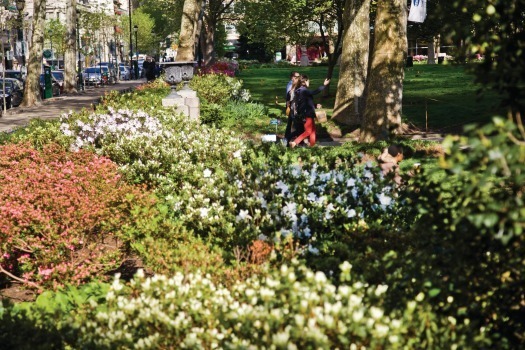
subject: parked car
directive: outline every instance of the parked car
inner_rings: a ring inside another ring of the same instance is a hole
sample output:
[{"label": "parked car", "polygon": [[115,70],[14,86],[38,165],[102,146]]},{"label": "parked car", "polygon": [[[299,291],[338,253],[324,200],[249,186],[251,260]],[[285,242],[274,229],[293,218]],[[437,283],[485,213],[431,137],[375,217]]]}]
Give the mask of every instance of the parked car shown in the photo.
[{"label": "parked car", "polygon": [[109,66],[105,66],[103,65],[99,67],[102,69],[102,80],[104,84],[112,84],[112,85],[117,83],[117,77],[113,70],[111,70]]},{"label": "parked car", "polygon": [[[23,82],[25,81],[25,75],[19,70],[6,70],[5,73],[5,78],[12,78],[17,79]],[[0,76],[1,78],[1,73]]]},{"label": "parked car", "polygon": [[62,94],[64,91],[64,72],[61,70],[51,71],[53,77],[58,83],[60,87],[60,93]]},{"label": "parked car", "polygon": [[4,94],[4,86],[5,88],[5,94],[10,96],[10,104],[15,107],[19,106],[22,102],[24,93],[24,88],[23,84],[20,80],[13,78],[6,78],[4,79],[0,79],[0,94]]},{"label": "parked car", "polygon": [[102,78],[101,71],[100,67],[89,67],[84,70],[83,74],[84,84],[89,85],[98,85],[102,84]]},{"label": "parked car", "polygon": [[9,109],[13,106],[12,105],[11,95],[6,93],[7,94],[3,94],[3,90],[0,90],[0,115],[2,111],[3,113],[4,107],[4,100],[6,108],[4,109]]},{"label": "parked car", "polygon": [[112,62],[101,62],[93,66],[100,66],[104,69],[106,66],[109,71],[108,81],[112,84],[116,83],[118,79],[117,78],[118,73],[116,65]]},{"label": "parked car", "polygon": [[127,66],[120,65],[119,67],[120,73],[120,79],[123,80],[130,80],[131,78],[131,73],[129,67],[125,67]]},{"label": "parked car", "polygon": [[[52,80],[52,96],[59,96],[61,93],[61,88],[59,83],[51,74]],[[45,91],[45,75],[41,74],[39,78],[40,90],[41,95],[43,98]]]}]

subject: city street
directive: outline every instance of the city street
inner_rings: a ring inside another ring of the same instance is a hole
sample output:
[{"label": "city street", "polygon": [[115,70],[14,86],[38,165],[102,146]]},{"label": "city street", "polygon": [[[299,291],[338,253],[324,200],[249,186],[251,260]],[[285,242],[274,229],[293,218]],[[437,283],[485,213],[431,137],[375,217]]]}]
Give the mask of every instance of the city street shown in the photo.
[{"label": "city street", "polygon": [[86,87],[85,91],[82,91],[76,94],[66,94],[41,101],[43,102],[39,105],[28,107],[16,107],[7,110],[6,114],[0,118],[0,132],[9,132],[18,127],[26,125],[30,120],[35,118],[46,119],[58,118],[62,114],[71,111],[79,111],[85,108],[89,109],[106,93],[114,90],[121,91],[135,88],[137,86],[145,83],[145,78],[140,80],[120,81],[115,85],[111,85],[99,87]]}]

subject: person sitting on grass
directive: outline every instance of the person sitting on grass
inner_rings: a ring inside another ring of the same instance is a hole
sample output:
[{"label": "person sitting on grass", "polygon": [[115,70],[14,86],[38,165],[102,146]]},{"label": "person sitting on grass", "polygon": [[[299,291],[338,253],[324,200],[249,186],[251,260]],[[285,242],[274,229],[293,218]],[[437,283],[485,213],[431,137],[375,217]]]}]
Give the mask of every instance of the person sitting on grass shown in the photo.
[{"label": "person sitting on grass", "polygon": [[404,159],[403,151],[403,147],[400,145],[392,145],[384,149],[382,154],[378,157],[378,161],[383,175],[386,176],[391,173],[395,174],[393,178],[396,184],[401,185],[402,179],[399,173],[399,163]]}]

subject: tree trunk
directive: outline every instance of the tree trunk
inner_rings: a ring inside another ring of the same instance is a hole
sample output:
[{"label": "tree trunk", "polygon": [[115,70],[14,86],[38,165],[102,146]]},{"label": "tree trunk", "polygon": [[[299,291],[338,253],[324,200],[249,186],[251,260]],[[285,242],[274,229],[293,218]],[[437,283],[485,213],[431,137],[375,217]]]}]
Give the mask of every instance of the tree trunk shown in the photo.
[{"label": "tree trunk", "polygon": [[431,37],[428,41],[428,49],[427,60],[427,64],[436,64],[436,59],[435,52],[436,54],[435,47],[435,37]]},{"label": "tree trunk", "polygon": [[205,20],[203,24],[203,30],[201,34],[201,46],[203,57],[203,65],[209,65],[213,63],[215,59],[215,24],[210,22],[209,20]]},{"label": "tree trunk", "polygon": [[345,16],[343,46],[341,58],[339,78],[333,116],[334,120],[347,125],[360,125],[360,117],[363,107],[365,87],[367,76],[369,54],[370,22],[370,0],[347,0],[345,4]]},{"label": "tree trunk", "polygon": [[198,20],[202,5],[202,0],[186,0],[184,1],[179,44],[176,59],[177,62],[194,61],[195,59],[195,54],[196,32],[198,28]]},{"label": "tree trunk", "polygon": [[34,8],[33,29],[31,44],[29,52],[27,75],[25,84],[24,95],[22,106],[32,106],[41,102],[39,79],[42,68],[44,35],[46,6],[46,0],[34,0],[33,4]]},{"label": "tree trunk", "polygon": [[401,126],[401,117],[404,71],[404,65],[407,53],[407,7],[406,0],[385,0],[378,2],[377,15],[374,28],[374,46],[371,61],[370,72],[367,83],[367,94],[366,107],[360,135],[360,142],[371,142],[381,139],[386,139],[393,133],[398,133]]},{"label": "tree trunk", "polygon": [[77,0],[68,0],[66,7],[66,37],[64,59],[64,91],[67,93],[72,93],[77,92],[76,84],[77,76],[76,72],[77,64],[76,65],[77,44],[76,40],[77,36],[77,15],[76,10]]}]

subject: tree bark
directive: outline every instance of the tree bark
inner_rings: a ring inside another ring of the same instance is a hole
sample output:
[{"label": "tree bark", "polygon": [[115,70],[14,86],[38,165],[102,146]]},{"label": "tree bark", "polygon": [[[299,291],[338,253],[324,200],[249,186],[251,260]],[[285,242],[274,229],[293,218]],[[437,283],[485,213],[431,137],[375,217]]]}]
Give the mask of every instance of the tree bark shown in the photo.
[{"label": "tree bark", "polygon": [[370,0],[347,0],[345,4],[343,49],[341,57],[339,79],[335,104],[334,108],[333,119],[341,123],[348,125],[359,125],[361,121],[361,115],[363,108],[365,87],[367,76],[369,53],[370,29]]},{"label": "tree bark", "polygon": [[77,92],[76,84],[77,76],[76,71],[77,63],[76,65],[77,44],[76,40],[77,36],[77,14],[76,12],[77,0],[68,0],[66,7],[66,41],[65,45],[66,47],[64,55],[64,91],[67,93],[72,93]]},{"label": "tree bark", "polygon": [[371,61],[370,72],[367,83],[366,100],[366,108],[361,129],[360,142],[371,142],[381,139],[387,139],[390,135],[400,132],[404,71],[404,65],[407,53],[407,7],[406,0],[385,0],[379,2],[374,29],[374,46]]},{"label": "tree bark", "polygon": [[179,43],[176,59],[177,62],[194,61],[195,59],[195,54],[196,32],[198,28],[198,20],[202,5],[202,0],[185,0],[184,2]]},{"label": "tree bark", "polygon": [[428,41],[427,63],[428,64],[435,64],[436,62],[436,57],[435,52],[436,54],[435,47],[435,42],[436,38],[435,37],[431,37]]},{"label": "tree bark", "polygon": [[215,59],[215,33],[216,29],[215,28],[215,24],[209,23],[205,20],[203,23],[203,32],[201,36],[201,46],[203,58],[203,65],[209,65],[213,63]]},{"label": "tree bark", "polygon": [[34,0],[33,4],[34,8],[34,12],[33,31],[30,50],[29,51],[27,75],[25,84],[24,95],[22,106],[32,106],[41,102],[39,79],[42,68],[43,51],[46,5],[46,0]]}]

